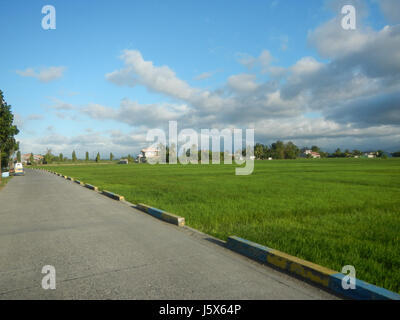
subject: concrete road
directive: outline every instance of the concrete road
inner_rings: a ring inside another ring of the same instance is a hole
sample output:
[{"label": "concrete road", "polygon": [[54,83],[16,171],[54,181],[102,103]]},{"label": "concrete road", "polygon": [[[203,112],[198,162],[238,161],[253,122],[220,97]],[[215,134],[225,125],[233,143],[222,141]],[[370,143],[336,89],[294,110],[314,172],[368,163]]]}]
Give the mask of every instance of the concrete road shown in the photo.
[{"label": "concrete road", "polygon": [[[160,221],[129,206],[46,172],[27,170],[26,176],[14,177],[0,192],[0,299],[337,299],[326,292],[232,252],[213,242],[207,236]],[[46,290],[42,289],[42,268],[47,264],[56,268],[56,290]]]}]

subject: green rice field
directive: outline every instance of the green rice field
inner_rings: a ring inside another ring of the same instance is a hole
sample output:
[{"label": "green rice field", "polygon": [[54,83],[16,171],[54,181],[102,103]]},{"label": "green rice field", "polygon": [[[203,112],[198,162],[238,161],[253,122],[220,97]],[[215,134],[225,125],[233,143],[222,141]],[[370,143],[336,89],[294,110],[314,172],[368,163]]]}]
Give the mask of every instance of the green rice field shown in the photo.
[{"label": "green rice field", "polygon": [[343,265],[353,265],[357,271],[355,277],[400,293],[400,159],[342,159],[256,161],[253,174],[248,176],[235,176],[235,165],[160,165],[138,164],[121,165],[115,164],[59,165],[43,167],[72,177],[124,196],[130,202],[147,204],[184,217],[187,225],[224,240],[233,234],[341,272]]}]

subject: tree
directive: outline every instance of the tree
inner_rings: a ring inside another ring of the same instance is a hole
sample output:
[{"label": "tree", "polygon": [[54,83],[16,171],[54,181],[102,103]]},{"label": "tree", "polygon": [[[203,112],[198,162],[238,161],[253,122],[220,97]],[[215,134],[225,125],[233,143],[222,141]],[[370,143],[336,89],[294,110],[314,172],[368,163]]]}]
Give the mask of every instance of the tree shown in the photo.
[{"label": "tree", "polygon": [[85,161],[89,161],[89,152],[88,151],[86,152]]},{"label": "tree", "polygon": [[110,153],[110,161],[113,161],[114,157],[113,153]]},{"label": "tree", "polygon": [[72,161],[75,162],[77,161],[77,159],[75,151],[73,151],[72,154]]},{"label": "tree", "polygon": [[53,154],[52,156],[52,151],[51,149],[47,149],[47,151],[45,155],[44,156],[43,160],[43,164],[50,164],[53,160],[55,158]]},{"label": "tree", "polygon": [[3,93],[0,89],[0,183],[1,181],[2,163],[8,163],[9,159],[12,154],[16,150],[18,145],[14,137],[16,135],[19,133],[17,126],[13,125],[14,117],[11,111],[11,106],[6,103],[3,96]]},{"label": "tree", "polygon": [[254,150],[254,156],[258,159],[263,159],[264,157],[264,146],[262,144],[258,143],[257,143]]},{"label": "tree", "polygon": [[342,153],[340,148],[337,148],[334,154],[332,155],[335,157],[344,157],[345,155],[346,154]]},{"label": "tree", "polygon": [[363,153],[359,150],[356,149],[352,151],[353,156],[361,156],[362,154]]},{"label": "tree", "polygon": [[20,164],[21,160],[21,153],[19,150],[17,153],[17,162],[19,162]]},{"label": "tree", "polygon": [[296,159],[300,152],[299,148],[293,143],[290,140],[288,143],[284,145],[284,155],[285,159]]},{"label": "tree", "polygon": [[60,153],[59,156],[59,161],[62,162],[64,161],[64,158],[62,153]]},{"label": "tree", "polygon": [[33,153],[31,153],[30,156],[29,161],[32,166],[35,162]]},{"label": "tree", "polygon": [[285,147],[283,142],[282,141],[278,141],[274,143],[271,146],[273,158],[278,159],[284,159],[285,157]]},{"label": "tree", "polygon": [[272,157],[272,152],[270,148],[266,145],[264,147],[263,154],[264,152],[263,158],[266,159],[270,159],[268,158]]},{"label": "tree", "polygon": [[100,155],[98,151],[96,158],[96,162],[99,162],[100,160]]}]

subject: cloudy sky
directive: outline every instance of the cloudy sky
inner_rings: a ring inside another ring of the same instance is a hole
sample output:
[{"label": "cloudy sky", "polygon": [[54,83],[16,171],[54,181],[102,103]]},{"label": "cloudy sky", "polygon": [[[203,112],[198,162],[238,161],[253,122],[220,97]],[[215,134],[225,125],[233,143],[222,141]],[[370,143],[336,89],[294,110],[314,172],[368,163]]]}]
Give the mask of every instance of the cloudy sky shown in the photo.
[{"label": "cloudy sky", "polygon": [[[136,154],[141,148],[149,144],[145,139],[149,128],[167,128],[169,120],[178,121],[178,130],[192,128],[196,130],[212,128],[254,128],[256,141],[269,144],[278,139],[295,142],[299,146],[319,145],[329,152],[336,148],[400,150],[400,0],[394,0],[299,0],[206,1],[202,0],[132,1],[10,1],[0,0],[0,87],[16,116],[22,152],[44,153],[48,147],[56,154],[62,152],[69,157],[74,149],[81,158],[87,150],[93,157],[99,150],[105,157],[111,151],[116,155]],[[341,9],[347,3],[356,8],[356,30],[343,30]],[[56,10],[56,30],[42,29],[42,6],[52,4]]]}]

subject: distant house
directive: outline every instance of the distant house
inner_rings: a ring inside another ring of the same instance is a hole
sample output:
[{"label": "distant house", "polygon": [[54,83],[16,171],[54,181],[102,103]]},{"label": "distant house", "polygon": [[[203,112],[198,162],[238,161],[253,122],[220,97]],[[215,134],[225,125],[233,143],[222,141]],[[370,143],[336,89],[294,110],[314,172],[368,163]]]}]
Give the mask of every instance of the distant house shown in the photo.
[{"label": "distant house", "polygon": [[148,160],[146,159],[158,157],[160,154],[160,150],[156,148],[144,148],[146,149],[142,149],[140,154],[138,156],[138,161],[141,162],[145,162]]},{"label": "distant house", "polygon": [[375,158],[377,157],[377,153],[375,152],[368,152],[364,154],[365,157],[370,158]]},{"label": "distant house", "polygon": [[128,164],[129,163],[128,159],[120,159],[119,164]]},{"label": "distant house", "polygon": [[313,158],[321,158],[321,155],[317,152],[315,152],[311,150],[305,150],[303,154],[307,157],[308,156],[312,157]]},{"label": "distant house", "polygon": [[45,156],[39,155],[34,155],[34,161],[37,163],[39,163],[43,161],[44,157]]},{"label": "distant house", "polygon": [[[21,162],[24,164],[30,164],[30,161],[31,153],[29,153],[21,155]],[[43,161],[44,157],[41,155],[33,155],[34,161],[37,163],[41,163]]]},{"label": "distant house", "polygon": [[23,164],[27,164],[30,158],[31,154],[29,153],[27,154],[22,154],[21,157],[21,161]]}]

